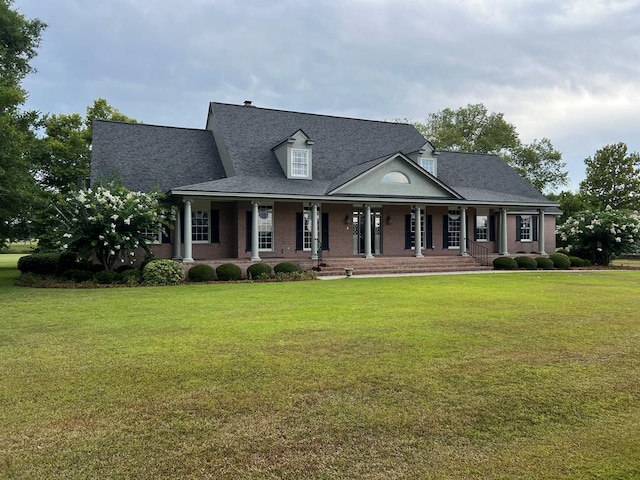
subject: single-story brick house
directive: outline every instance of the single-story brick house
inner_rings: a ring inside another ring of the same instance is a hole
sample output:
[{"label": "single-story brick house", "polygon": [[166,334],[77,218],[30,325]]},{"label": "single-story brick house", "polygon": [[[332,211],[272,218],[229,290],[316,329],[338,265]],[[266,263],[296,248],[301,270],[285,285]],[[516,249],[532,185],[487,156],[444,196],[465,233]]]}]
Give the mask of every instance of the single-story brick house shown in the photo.
[{"label": "single-story brick house", "polygon": [[547,199],[496,155],[438,151],[412,125],[261,108],[257,108],[247,101],[243,106],[211,102],[205,129],[192,129],[102,121],[94,122],[91,180],[116,176],[131,190],[149,191],[156,187],[173,198],[176,215],[175,227],[167,237],[159,235],[155,255],[190,262],[195,260],[293,258],[308,259],[342,257],[465,255],[479,245],[492,254],[541,253],[554,250],[557,205]]}]

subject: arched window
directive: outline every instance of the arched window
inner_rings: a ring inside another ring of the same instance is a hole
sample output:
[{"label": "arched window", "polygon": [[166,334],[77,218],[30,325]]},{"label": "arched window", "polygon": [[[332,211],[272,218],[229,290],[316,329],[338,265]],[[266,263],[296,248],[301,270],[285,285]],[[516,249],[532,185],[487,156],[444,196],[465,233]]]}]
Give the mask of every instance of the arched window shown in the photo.
[{"label": "arched window", "polygon": [[381,178],[381,183],[392,184],[408,184],[410,183],[409,179],[406,175],[402,173],[397,171],[393,171],[386,174]]}]

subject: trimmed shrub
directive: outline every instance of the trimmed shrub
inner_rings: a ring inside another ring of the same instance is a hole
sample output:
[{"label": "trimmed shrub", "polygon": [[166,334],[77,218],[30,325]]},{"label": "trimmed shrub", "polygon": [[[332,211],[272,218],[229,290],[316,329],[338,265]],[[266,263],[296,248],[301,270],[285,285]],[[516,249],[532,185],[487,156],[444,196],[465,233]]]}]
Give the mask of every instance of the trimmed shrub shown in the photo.
[{"label": "trimmed shrub", "polygon": [[54,252],[48,253],[35,253],[31,255],[20,257],[17,264],[19,270],[23,273],[31,273],[39,275],[52,276],[56,275],[58,271],[58,264],[60,257],[60,253]]},{"label": "trimmed shrub", "polygon": [[582,267],[588,267],[592,266],[592,262],[588,259],[581,259],[582,261]]},{"label": "trimmed shrub", "polygon": [[212,266],[203,264],[193,266],[189,269],[187,274],[189,281],[194,282],[207,282],[215,280],[216,276],[215,270]]},{"label": "trimmed shrub", "polygon": [[62,273],[61,277],[66,280],[72,281],[76,283],[81,283],[88,282],[93,280],[93,275],[90,271],[79,269],[70,269]]},{"label": "trimmed shrub", "polygon": [[121,276],[121,283],[129,285],[135,285],[140,283],[142,275],[142,271],[135,269],[129,269],[124,271],[120,274]]},{"label": "trimmed shrub", "polygon": [[568,256],[569,259],[571,267],[582,267],[583,265],[583,260],[580,258],[576,256]]},{"label": "trimmed shrub", "polygon": [[56,274],[59,275],[66,271],[76,269],[81,269],[81,267],[78,263],[76,253],[67,251],[60,254],[58,259],[57,270]]},{"label": "trimmed shrub", "polygon": [[499,257],[493,260],[493,266],[495,270],[513,270],[518,268],[518,263],[513,258],[509,257]]},{"label": "trimmed shrub", "polygon": [[158,260],[153,260],[145,265],[142,275],[142,282],[149,285],[175,285],[183,282],[185,278],[185,273],[182,264],[172,260],[166,259],[156,259]]},{"label": "trimmed shrub", "polygon": [[258,263],[250,265],[247,269],[247,277],[250,279],[267,278],[271,276],[271,266],[265,263]]},{"label": "trimmed shrub", "polygon": [[287,262],[283,262],[278,264],[274,266],[274,271],[276,274],[281,273],[298,273],[301,271],[300,267],[296,264]]},{"label": "trimmed shrub", "polygon": [[562,249],[557,249],[555,253],[560,253],[568,256],[569,255],[569,251],[565,249],[561,248]]},{"label": "trimmed shrub", "polygon": [[517,262],[518,268],[521,268],[529,270],[536,270],[537,268],[537,264],[535,259],[531,257],[527,256],[520,256],[513,259]]},{"label": "trimmed shrub", "polygon": [[105,285],[111,284],[120,283],[121,277],[119,273],[115,271],[109,270],[103,270],[96,273],[94,276],[95,281],[100,284],[107,284]]},{"label": "trimmed shrub", "polygon": [[568,256],[562,253],[556,253],[549,254],[549,258],[553,263],[555,268],[560,269],[569,269],[571,265],[570,260]]},{"label": "trimmed shrub", "polygon": [[227,264],[222,264],[216,268],[216,273],[219,280],[224,281],[229,281],[240,280],[242,277],[242,269],[238,266],[232,263],[225,263]]},{"label": "trimmed shrub", "polygon": [[539,257],[535,259],[538,269],[548,270],[552,270],[554,268],[554,264],[552,260],[550,258],[544,257]]}]

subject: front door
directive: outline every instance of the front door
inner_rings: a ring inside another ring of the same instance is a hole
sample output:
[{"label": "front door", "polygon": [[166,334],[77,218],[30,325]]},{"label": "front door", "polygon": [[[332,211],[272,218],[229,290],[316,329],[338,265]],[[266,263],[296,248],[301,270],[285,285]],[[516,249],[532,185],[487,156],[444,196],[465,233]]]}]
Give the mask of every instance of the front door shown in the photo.
[{"label": "front door", "polygon": [[[354,254],[365,254],[365,228],[366,222],[364,209],[353,210],[352,218],[353,248]],[[375,209],[371,208],[371,251],[374,255],[382,253],[382,213],[381,209]]]}]

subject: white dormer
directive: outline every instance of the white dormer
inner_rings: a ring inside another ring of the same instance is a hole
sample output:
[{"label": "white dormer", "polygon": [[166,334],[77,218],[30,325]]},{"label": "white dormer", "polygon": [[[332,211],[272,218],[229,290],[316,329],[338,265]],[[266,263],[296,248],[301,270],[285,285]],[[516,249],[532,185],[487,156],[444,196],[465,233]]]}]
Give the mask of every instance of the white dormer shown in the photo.
[{"label": "white dormer", "polygon": [[425,170],[437,178],[437,153],[435,149],[431,143],[427,142],[421,149],[408,156],[413,160]]},{"label": "white dormer", "polygon": [[298,130],[292,135],[281,142],[272,149],[276,156],[287,178],[292,179],[312,180],[312,147],[314,143],[302,130]]}]

